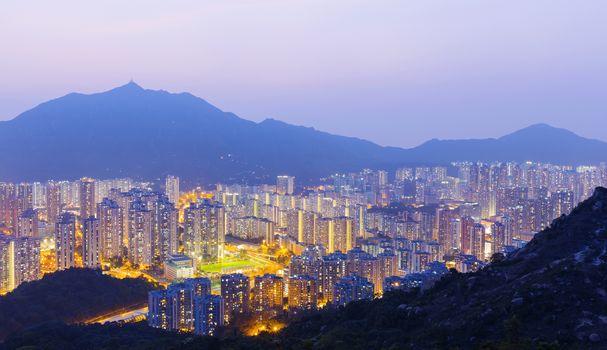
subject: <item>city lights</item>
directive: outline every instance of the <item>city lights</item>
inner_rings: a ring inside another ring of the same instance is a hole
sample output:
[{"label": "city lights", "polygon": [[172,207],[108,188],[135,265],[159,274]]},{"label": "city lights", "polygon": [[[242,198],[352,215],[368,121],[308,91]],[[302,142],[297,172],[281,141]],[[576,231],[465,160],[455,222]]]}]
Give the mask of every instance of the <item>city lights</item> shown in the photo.
[{"label": "city lights", "polygon": [[[498,253],[505,254],[521,246],[558,216],[566,214],[597,187],[607,183],[607,168],[604,164],[577,168],[535,163],[488,163],[460,162],[444,166],[398,168],[392,175],[388,171],[365,169],[359,172],[333,175],[317,186],[297,187],[294,176],[278,175],[275,185],[252,186],[221,184],[211,188],[181,191],[179,178],[171,174],[164,183],[164,191],[153,190],[154,185],[125,179],[101,180],[86,177],[74,182],[22,183],[0,183],[0,219],[3,224],[0,239],[0,293],[9,292],[23,282],[34,280],[54,271],[76,267],[100,268],[115,278],[143,278],[168,288],[150,293],[147,317],[150,326],[183,332],[214,334],[224,326],[238,327],[248,335],[280,331],[289,319],[308,310],[342,305],[352,301],[380,297],[386,291],[420,286],[434,281],[449,269],[465,272],[478,270]],[[134,310],[118,310],[102,320],[140,320],[145,314],[138,305]]]}]

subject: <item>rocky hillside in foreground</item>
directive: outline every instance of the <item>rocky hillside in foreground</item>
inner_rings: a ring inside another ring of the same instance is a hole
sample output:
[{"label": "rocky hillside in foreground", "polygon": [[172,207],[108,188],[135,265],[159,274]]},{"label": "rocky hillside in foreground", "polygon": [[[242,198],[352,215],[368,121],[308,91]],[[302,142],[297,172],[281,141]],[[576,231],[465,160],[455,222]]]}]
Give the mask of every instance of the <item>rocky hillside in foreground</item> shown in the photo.
[{"label": "rocky hillside in foreground", "polygon": [[[229,335],[222,339],[201,338],[165,333],[145,332],[145,337],[137,338],[138,330],[145,325],[137,325],[93,327],[87,326],[48,326],[15,335],[7,340],[5,347],[10,350],[26,346],[43,349],[47,344],[86,343],[97,349],[116,348],[128,343],[131,349],[167,348],[172,349],[242,348],[257,349],[551,349],[607,349],[607,188],[598,188],[592,197],[581,204],[568,216],[555,220],[551,227],[538,234],[528,245],[509,256],[495,261],[479,272],[467,274],[452,272],[426,291],[394,292],[373,301],[352,303],[343,308],[322,310],[297,320],[279,334],[264,334],[256,339]],[[91,337],[97,337],[98,343],[90,342]],[[157,343],[155,339],[162,339],[162,346]]]}]

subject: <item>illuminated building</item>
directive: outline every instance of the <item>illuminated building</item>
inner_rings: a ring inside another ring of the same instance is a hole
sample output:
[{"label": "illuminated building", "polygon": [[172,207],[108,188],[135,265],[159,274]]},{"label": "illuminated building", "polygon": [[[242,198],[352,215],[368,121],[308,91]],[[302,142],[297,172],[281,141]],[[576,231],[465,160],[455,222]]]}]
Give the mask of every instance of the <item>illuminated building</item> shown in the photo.
[{"label": "illuminated building", "polygon": [[95,179],[85,177],[80,179],[79,188],[80,218],[85,219],[91,216],[95,216],[96,212],[95,189]]},{"label": "illuminated building", "polygon": [[321,250],[317,245],[313,247],[307,247],[300,255],[296,255],[292,257],[289,265],[289,276],[303,275],[307,275],[312,276],[319,278],[322,262],[322,256],[325,250]]},{"label": "illuminated building", "polygon": [[0,233],[0,294],[7,293],[11,291],[15,288],[15,273],[14,269],[15,253],[15,249],[14,240],[10,237]]},{"label": "illuminated building", "polygon": [[28,282],[38,280],[40,277],[40,239],[35,237],[22,237],[14,239],[14,264],[15,288],[24,282]]},{"label": "illuminated building", "polygon": [[39,237],[39,226],[38,213],[33,209],[29,208],[21,213],[17,220],[17,228],[16,232],[18,237]]},{"label": "illuminated building", "polygon": [[575,205],[574,200],[574,192],[570,191],[562,190],[554,192],[551,196],[552,214],[552,218],[556,218],[562,215],[566,215],[570,213],[573,209]]},{"label": "illuminated building", "polygon": [[246,240],[258,242],[263,242],[270,245],[274,242],[274,222],[264,218],[250,216],[239,218],[234,219],[234,227],[233,236]]},{"label": "illuminated building", "polygon": [[32,184],[32,207],[36,209],[41,208],[45,206],[45,201],[46,199],[44,195],[44,186],[39,182],[35,182],[33,183]]},{"label": "illuminated building", "polygon": [[331,229],[329,233],[331,238],[329,239],[330,245],[329,252],[332,252],[336,250],[343,251],[350,251],[353,247],[354,241],[352,233],[352,218],[343,216],[333,218],[332,223]]},{"label": "illuminated building", "polygon": [[384,170],[380,170],[377,172],[378,180],[378,185],[380,189],[386,187],[388,184],[388,172]]},{"label": "illuminated building", "polygon": [[472,255],[476,256],[479,260],[483,261],[485,258],[485,227],[481,224],[477,224],[479,223],[473,225],[471,232],[471,246],[472,252],[471,250]]},{"label": "illuminated building", "polygon": [[121,256],[124,238],[124,222],[129,220],[125,220],[124,209],[121,207],[115,201],[105,198],[97,206],[97,217],[99,221],[99,228],[101,240],[101,255],[106,259]]},{"label": "illuminated building", "polygon": [[241,274],[229,274],[221,276],[221,295],[224,301],[225,313],[225,319],[226,323],[231,322],[233,318],[248,312],[250,299],[250,280],[248,276]]},{"label": "illuminated building", "polygon": [[223,206],[218,203],[213,203],[208,200],[204,200],[196,203],[191,203],[189,207],[184,210],[184,242],[186,254],[193,258],[203,260],[215,261],[223,257],[223,248],[225,237],[225,212]]},{"label": "illuminated building", "polygon": [[0,183],[0,223],[4,224],[7,228],[11,229],[16,226],[16,218],[18,214],[15,204],[15,188],[14,184],[8,183]]},{"label": "illuminated building", "polygon": [[414,177],[413,174],[413,169],[411,168],[398,168],[396,171],[395,180],[398,182],[402,183],[406,181],[412,181]]},{"label": "illuminated building", "polygon": [[192,331],[194,326],[193,313],[193,292],[190,286],[183,283],[170,284],[166,292],[168,301],[169,325],[169,329],[181,331]]},{"label": "illuminated building", "polygon": [[166,290],[159,290],[148,292],[148,324],[152,327],[172,330],[189,332],[194,331],[195,323],[195,299],[210,295],[210,281],[205,278],[188,279],[181,283],[170,284]]},{"label": "illuminated building", "polygon": [[59,218],[61,211],[62,206],[61,203],[61,193],[59,184],[51,181],[46,184],[46,203],[47,221],[51,227],[54,227]]},{"label": "illuminated building", "polygon": [[383,278],[380,272],[380,263],[379,259],[357,248],[354,249],[347,252],[347,275],[356,274],[356,275],[364,278],[373,283],[376,289],[374,293],[381,293]]},{"label": "illuminated building", "polygon": [[40,278],[40,239],[33,237],[13,237],[0,234],[0,293],[9,292],[24,282],[34,281]]},{"label": "illuminated building", "polygon": [[24,211],[29,208],[34,208],[33,201],[33,185],[29,183],[18,183],[16,190],[16,195],[19,200],[19,207],[20,211]]},{"label": "illuminated building", "polygon": [[291,276],[288,281],[288,305],[289,309],[306,309],[308,310],[316,308],[318,301],[318,291],[317,280],[315,277],[306,275],[298,275],[296,276]]},{"label": "illuminated building", "polygon": [[101,246],[102,244],[99,224],[99,220],[92,216],[83,220],[83,261],[84,267],[91,268],[99,268],[101,265]]},{"label": "illuminated building", "polygon": [[191,291],[194,296],[202,296],[206,295],[211,294],[211,281],[207,278],[190,278],[183,281],[183,282]]},{"label": "illuminated building", "polygon": [[342,277],[346,276],[347,268],[347,256],[340,252],[336,252],[322,257],[322,261],[319,279],[321,287],[321,292],[323,301],[330,302],[333,300],[333,296],[334,286]]},{"label": "illuminated building", "polygon": [[442,207],[437,209],[438,225],[438,243],[441,245],[442,251],[445,254],[451,251],[455,246],[455,235],[453,231],[452,219],[456,219],[456,212],[452,210],[447,207]]},{"label": "illuminated building", "polygon": [[389,276],[385,278],[384,277],[383,287],[383,291],[384,293],[389,292],[406,288],[406,282],[404,277],[400,276]]},{"label": "illuminated building", "polygon": [[[398,275],[399,271],[398,258],[392,251],[385,251],[385,252],[378,254],[377,258],[379,266],[379,275],[378,279],[382,281],[387,277],[392,276]],[[383,283],[379,283],[378,293],[382,293]]]},{"label": "illuminated building", "polygon": [[152,264],[153,255],[152,236],[152,212],[148,210],[146,204],[140,200],[132,202],[128,214],[129,227],[128,250],[128,257],[133,265],[139,265],[148,266]]},{"label": "illuminated building", "polygon": [[55,233],[55,248],[57,268],[58,270],[62,270],[75,267],[76,232],[76,217],[70,213],[63,213],[56,224]]},{"label": "illuminated building", "polygon": [[396,226],[396,237],[392,238],[404,238],[412,240],[420,239],[420,226],[419,222],[412,220],[399,220],[395,222]]},{"label": "illuminated building", "polygon": [[223,326],[224,322],[224,303],[222,297],[218,295],[211,295],[207,295],[194,297],[194,305],[193,309],[194,317],[194,333],[200,335],[207,335],[211,336],[215,335],[217,328]]},{"label": "illuminated building", "polygon": [[403,248],[401,248],[396,250],[397,261],[400,274],[404,274],[412,272],[412,268],[413,262],[412,263],[413,255],[411,249]]},{"label": "illuminated building", "polygon": [[194,277],[194,273],[195,269],[193,259],[185,255],[179,255],[170,255],[168,259],[164,263],[164,276],[166,280],[172,282],[185,279]]},{"label": "illuminated building", "polygon": [[415,202],[419,204],[424,204],[425,202],[425,198],[426,186],[424,182],[420,180],[416,180],[415,183]]},{"label": "illuminated building", "polygon": [[334,294],[332,302],[336,305],[344,305],[354,301],[366,299],[368,300],[373,299],[374,293],[374,285],[365,278],[355,275],[350,275],[342,278],[335,284],[333,294]]},{"label": "illuminated building", "polygon": [[297,241],[303,238],[303,215],[302,210],[298,209],[292,209],[290,208],[286,210],[287,224],[287,234],[292,238]]},{"label": "illuminated building", "polygon": [[154,230],[153,244],[155,249],[154,254],[156,258],[159,262],[164,261],[171,255],[176,254],[178,250],[178,239],[177,235],[178,217],[178,210],[174,207],[173,203],[168,201],[166,197],[160,196],[158,200],[154,203],[155,214],[154,217]]},{"label": "illuminated building", "polygon": [[279,194],[286,195],[290,195],[294,193],[294,185],[295,177],[291,176],[282,175],[278,176],[277,175],[276,188],[276,192]]},{"label": "illuminated building", "polygon": [[178,203],[179,198],[180,194],[180,183],[179,185],[180,180],[179,177],[171,175],[166,176],[165,185],[165,194],[167,195],[169,202],[174,203]]},{"label": "illuminated building", "polygon": [[461,224],[461,228],[460,232],[461,234],[460,243],[460,247],[461,251],[465,254],[472,254],[472,231],[475,223],[473,219],[469,216],[462,217],[460,222]]},{"label": "illuminated building", "polygon": [[148,292],[148,314],[147,319],[149,327],[159,328],[169,330],[171,326],[169,303],[166,290],[156,290]]},{"label": "illuminated building", "polygon": [[262,276],[255,276],[253,295],[253,311],[257,313],[260,319],[267,319],[276,315],[278,311],[282,309],[283,305],[284,291],[284,285],[283,278],[273,274],[266,274]]},{"label": "illuminated building", "polygon": [[413,252],[412,257],[412,265],[411,272],[420,272],[425,270],[425,269],[431,261],[431,254],[425,251],[421,251],[417,250]]}]

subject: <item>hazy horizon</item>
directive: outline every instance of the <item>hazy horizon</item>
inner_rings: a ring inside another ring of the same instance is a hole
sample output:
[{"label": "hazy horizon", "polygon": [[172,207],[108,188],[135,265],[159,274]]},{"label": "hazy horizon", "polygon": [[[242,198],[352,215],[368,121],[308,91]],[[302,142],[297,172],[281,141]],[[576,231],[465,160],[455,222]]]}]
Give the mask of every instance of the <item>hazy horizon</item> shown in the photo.
[{"label": "hazy horizon", "polygon": [[125,84],[131,78],[146,89],[189,92],[222,109],[254,121],[271,118],[340,135],[362,138],[383,145],[411,148],[433,138],[454,139],[498,137],[533,124],[544,123],[573,131],[583,137],[605,140],[605,87],[607,48],[602,44],[607,28],[601,16],[607,9],[605,2],[525,1],[404,2],[393,0],[366,1],[230,1],[186,1],[177,6],[163,2],[135,1],[126,3],[117,1],[74,3],[68,1],[0,4],[0,35],[4,48],[0,69],[0,120],[11,119],[38,104],[72,92],[95,93]]}]

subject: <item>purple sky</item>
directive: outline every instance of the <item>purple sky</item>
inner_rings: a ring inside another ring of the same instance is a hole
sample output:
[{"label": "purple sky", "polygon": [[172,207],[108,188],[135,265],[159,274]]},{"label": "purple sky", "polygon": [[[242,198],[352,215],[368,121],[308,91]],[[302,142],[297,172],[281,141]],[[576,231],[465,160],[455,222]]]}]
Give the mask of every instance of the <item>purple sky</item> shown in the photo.
[{"label": "purple sky", "polygon": [[0,8],[0,119],[9,119],[41,102],[73,91],[98,92],[126,83],[132,77],[143,87],[177,92],[188,91],[225,110],[255,121],[270,117],[335,133],[365,138],[383,145],[411,147],[431,138],[496,137],[533,123],[543,122],[575,131],[584,136],[606,140],[607,114],[607,1],[510,0],[506,1],[304,0],[230,0],[158,1],[143,0],[57,1],[1,1]]}]

